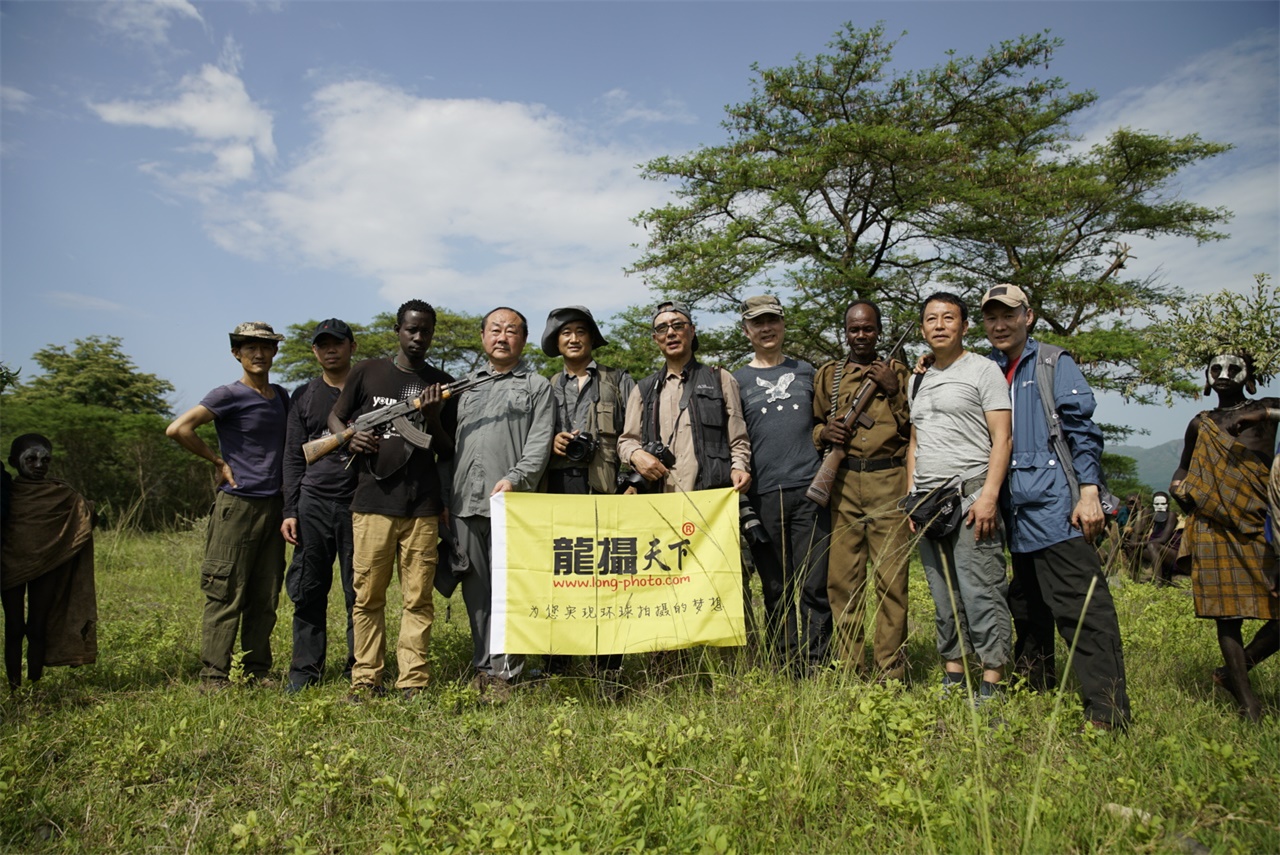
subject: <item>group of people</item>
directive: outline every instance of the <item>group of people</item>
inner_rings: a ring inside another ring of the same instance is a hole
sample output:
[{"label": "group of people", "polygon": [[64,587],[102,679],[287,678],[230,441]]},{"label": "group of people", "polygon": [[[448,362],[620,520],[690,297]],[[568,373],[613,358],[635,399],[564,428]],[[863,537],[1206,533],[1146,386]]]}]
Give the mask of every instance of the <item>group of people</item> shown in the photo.
[{"label": "group of people", "polygon": [[[1002,283],[985,292],[980,307],[991,356],[965,350],[970,315],[962,298],[942,291],[923,301],[919,331],[930,351],[914,370],[881,349],[882,317],[874,302],[855,300],[844,313],[845,356],[818,368],[785,354],[786,310],[774,296],[750,297],[741,304],[741,326],[753,349],[751,361],[733,373],[701,363],[695,318],[680,302],[658,304],[650,326],[663,366],[640,381],[595,360],[605,340],[589,308],[569,305],[550,312],[540,343],[543,352],[564,362],[549,381],[522,359],[530,328],[520,311],[499,306],[481,320],[484,363],[459,381],[427,363],[437,318],[429,303],[411,299],[397,310],[395,356],[354,362],[358,344],[349,325],[333,317],[316,326],[311,346],[322,373],[290,395],[269,377],[281,335],[261,321],[239,324],[229,339],[243,376],[215,390],[168,426],[168,436],[214,465],[218,487],[200,573],[205,600],[201,647],[203,687],[218,692],[231,682],[238,633],[244,680],[267,682],[280,584],[294,602],[292,655],[285,691],[297,692],[319,683],[326,668],[326,610],[336,561],[348,616],[346,671],[355,703],[385,693],[385,606],[393,570],[399,575],[403,604],[394,688],[409,699],[428,686],[434,586],[448,573],[462,590],[473,642],[473,685],[485,701],[503,702],[524,670],[523,656],[491,652],[492,576],[490,497],[506,491],[601,494],[731,488],[740,493],[745,539],[764,594],[766,648],[779,664],[801,673],[833,665],[880,681],[905,680],[909,551],[917,544],[932,597],[943,692],[972,690],[973,703],[983,705],[1001,696],[1010,664],[1038,691],[1056,685],[1055,630],[1071,648],[1087,721],[1102,729],[1125,728],[1131,717],[1118,619],[1094,543],[1104,525],[1101,432],[1093,421],[1094,396],[1071,355],[1030,337],[1036,315],[1023,289]],[[1213,675],[1253,718],[1260,713],[1246,672],[1277,648],[1276,558],[1260,539],[1266,526],[1266,474],[1275,441],[1276,402],[1245,397],[1252,371],[1246,359],[1226,355],[1206,372],[1221,406],[1193,422],[1172,494],[1192,515],[1197,614],[1217,619],[1225,666]],[[622,658],[596,655],[587,665],[604,684],[618,685]],[[826,455],[840,462],[828,492],[817,502],[812,488]],[[363,415],[411,399],[413,409],[372,429]],[[333,453],[307,460],[303,446],[330,436],[346,439]],[[1247,647],[1239,629],[1245,617],[1269,621]],[[574,665],[564,656],[547,656],[544,670],[563,674]],[[195,430],[212,421],[219,439],[216,453]],[[865,626],[873,624],[870,662],[865,661]],[[6,562],[5,605],[8,628],[10,571]],[[1225,470],[1245,473],[1225,487]],[[285,542],[295,547],[286,576]]]}]

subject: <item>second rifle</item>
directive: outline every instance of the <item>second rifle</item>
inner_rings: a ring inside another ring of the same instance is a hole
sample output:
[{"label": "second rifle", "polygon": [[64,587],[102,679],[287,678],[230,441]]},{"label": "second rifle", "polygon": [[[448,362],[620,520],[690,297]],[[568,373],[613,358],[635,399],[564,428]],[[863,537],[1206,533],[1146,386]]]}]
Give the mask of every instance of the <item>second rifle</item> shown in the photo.
[{"label": "second rifle", "polygon": [[[807,497],[821,507],[828,507],[832,490],[836,476],[846,456],[846,452],[843,443],[839,445],[832,445],[825,454],[819,471],[814,477],[806,493]],[[866,429],[873,427],[875,422],[865,411],[878,387],[877,383],[868,376],[862,383],[848,409],[840,419],[840,423],[847,429],[858,427]],[[888,352],[885,360],[891,360],[896,352],[901,348],[911,330],[909,325],[899,339]]]},{"label": "second rifle", "polygon": [[[311,464],[347,443],[358,431],[373,430],[389,424],[395,425],[401,436],[414,445],[427,449],[432,441],[430,435],[413,426],[407,417],[420,409],[422,400],[418,397],[372,410],[358,417],[341,433],[333,434],[305,443],[302,447],[306,463]],[[446,400],[492,380],[501,375],[491,374],[477,379],[464,378],[445,385],[442,391],[442,398]]]}]

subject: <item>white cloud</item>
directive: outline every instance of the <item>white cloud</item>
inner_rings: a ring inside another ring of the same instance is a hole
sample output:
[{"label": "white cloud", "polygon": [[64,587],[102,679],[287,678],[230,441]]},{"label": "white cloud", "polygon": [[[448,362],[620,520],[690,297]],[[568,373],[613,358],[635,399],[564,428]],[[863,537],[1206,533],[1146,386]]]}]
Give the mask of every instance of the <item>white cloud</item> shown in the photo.
[{"label": "white cloud", "polygon": [[45,296],[48,302],[59,308],[78,310],[118,312],[124,309],[123,305],[96,296],[78,293],[59,291],[47,292]]},{"label": "white cloud", "polygon": [[621,269],[635,258],[631,245],[643,241],[643,231],[628,221],[642,209],[663,203],[665,188],[640,179],[634,166],[654,153],[589,142],[593,135],[541,106],[512,102],[424,99],[380,83],[357,81],[328,85],[317,92],[310,109],[319,135],[275,186],[211,212],[213,237],[228,250],[266,257],[289,257],[319,268],[345,270],[380,282],[382,294],[390,304],[421,295],[458,310],[479,311],[505,301],[526,310],[530,317],[565,301],[586,302],[604,316],[644,297],[644,284],[622,276]]},{"label": "white cloud", "polygon": [[96,17],[100,25],[114,35],[151,46],[167,45],[169,28],[175,19],[186,19],[204,23],[202,18],[195,6],[187,0],[111,0],[96,5]]},{"label": "white cloud", "polygon": [[1181,198],[1204,206],[1228,208],[1235,216],[1219,230],[1230,233],[1229,239],[1200,246],[1190,239],[1174,237],[1132,240],[1137,260],[1130,264],[1130,271],[1137,274],[1158,272],[1169,283],[1199,294],[1227,288],[1243,291],[1252,287],[1252,275],[1259,272],[1280,273],[1280,151],[1280,53],[1273,30],[1202,55],[1152,86],[1130,88],[1094,106],[1086,117],[1082,146],[1100,143],[1111,130],[1121,126],[1154,133],[1173,135],[1199,134],[1205,140],[1232,144],[1235,149],[1183,170],[1169,189]]},{"label": "white cloud", "polygon": [[1227,142],[1241,147],[1268,146],[1274,157],[1280,98],[1280,49],[1273,30],[1235,43],[1228,47],[1203,54],[1154,86],[1129,88],[1095,106],[1090,113],[1085,143],[1101,142],[1107,131],[1119,126],[1166,134],[1199,134],[1206,139]]},{"label": "white cloud", "polygon": [[174,96],[168,100],[146,101],[116,101],[88,105],[102,120],[111,124],[140,126],[179,131],[197,140],[187,150],[211,155],[214,163],[209,169],[188,171],[178,176],[177,185],[190,184],[193,189],[211,185],[218,186],[252,176],[256,155],[271,161],[276,157],[272,115],[253,101],[234,67],[235,53],[232,45],[226,54],[233,70],[207,64],[197,73],[183,77]]},{"label": "white cloud", "polygon": [[602,106],[607,120],[616,126],[632,122],[693,124],[697,121],[696,117],[683,101],[673,98],[664,99],[657,107],[652,107],[642,102],[635,102],[627,89],[615,88],[605,93],[598,99]]},{"label": "white cloud", "polygon": [[27,108],[34,100],[33,96],[15,87],[4,85],[0,87],[0,109],[9,110],[16,112],[25,112]]}]

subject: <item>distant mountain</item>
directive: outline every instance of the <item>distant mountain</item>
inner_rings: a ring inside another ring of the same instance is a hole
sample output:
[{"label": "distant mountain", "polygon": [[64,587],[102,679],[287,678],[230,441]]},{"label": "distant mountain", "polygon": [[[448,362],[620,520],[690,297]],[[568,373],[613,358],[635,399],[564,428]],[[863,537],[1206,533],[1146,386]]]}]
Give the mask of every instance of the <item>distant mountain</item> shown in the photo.
[{"label": "distant mountain", "polygon": [[1111,453],[1132,458],[1137,462],[1137,478],[1154,491],[1167,491],[1174,472],[1178,466],[1182,450],[1183,441],[1179,438],[1151,448],[1121,445],[1109,446],[1106,450]]}]

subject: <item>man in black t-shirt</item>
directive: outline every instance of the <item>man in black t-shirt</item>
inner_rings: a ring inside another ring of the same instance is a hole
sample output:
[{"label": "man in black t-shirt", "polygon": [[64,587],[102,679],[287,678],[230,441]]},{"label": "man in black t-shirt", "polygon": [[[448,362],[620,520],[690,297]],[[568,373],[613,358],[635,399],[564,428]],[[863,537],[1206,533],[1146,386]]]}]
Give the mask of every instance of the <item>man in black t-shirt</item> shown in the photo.
[{"label": "man in black t-shirt", "polygon": [[332,317],[316,326],[311,346],[323,374],[297,388],[291,399],[284,456],[284,504],[281,531],[286,541],[295,548],[284,586],[294,604],[292,660],[285,692],[292,693],[320,682],[325,668],[327,645],[327,603],[333,579],[333,566],[336,558],[345,602],[348,653],[344,669],[348,680],[355,660],[352,613],[355,597],[352,574],[353,551],[350,504],[357,480],[357,470],[349,465],[350,455],[345,447],[308,465],[302,449],[304,443],[330,435],[328,417],[348,378],[356,345],[351,329],[344,321]]},{"label": "man in black t-shirt", "polygon": [[438,460],[452,456],[456,423],[456,405],[443,403],[442,386],[453,378],[425,362],[436,326],[436,311],[422,300],[410,300],[399,308],[395,329],[401,347],[392,359],[369,360],[355,365],[329,417],[329,429],[337,434],[356,416],[407,399],[422,398],[422,406],[413,419],[433,438],[429,449],[419,448],[403,438],[391,424],[378,433],[359,431],[350,439],[349,448],[361,455],[359,477],[351,506],[354,547],[353,566],[356,599],[353,610],[355,662],[352,672],[352,701],[370,694],[381,694],[385,652],[385,601],[393,565],[398,561],[404,608],[397,651],[399,670],[397,686],[408,700],[428,685],[427,651],[433,615],[432,590],[437,560],[439,521],[445,511]]}]

